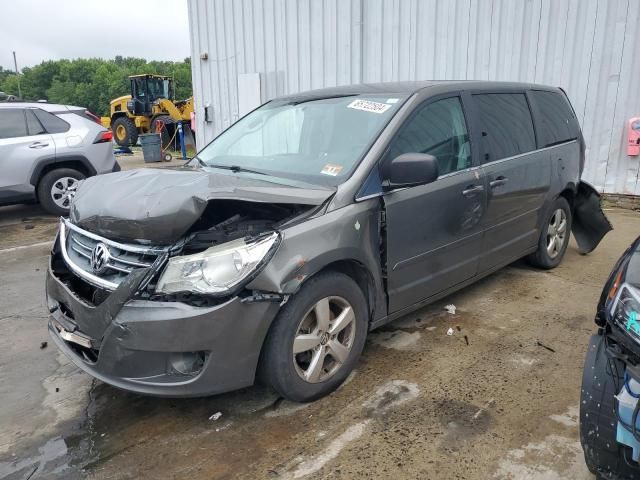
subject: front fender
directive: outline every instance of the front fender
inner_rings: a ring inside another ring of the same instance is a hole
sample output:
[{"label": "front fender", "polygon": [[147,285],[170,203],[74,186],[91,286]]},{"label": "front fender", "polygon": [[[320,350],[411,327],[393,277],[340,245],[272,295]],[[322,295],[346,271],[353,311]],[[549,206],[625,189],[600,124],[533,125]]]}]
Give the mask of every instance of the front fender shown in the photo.
[{"label": "front fender", "polygon": [[375,289],[375,316],[386,315],[386,304],[382,282],[380,228],[380,206],[379,199],[372,199],[363,202],[352,204],[287,228],[281,231],[282,241],[275,255],[255,279],[246,286],[251,290],[273,292],[287,295],[296,293],[305,280],[332,263],[342,261],[355,261],[364,267],[369,273]]}]

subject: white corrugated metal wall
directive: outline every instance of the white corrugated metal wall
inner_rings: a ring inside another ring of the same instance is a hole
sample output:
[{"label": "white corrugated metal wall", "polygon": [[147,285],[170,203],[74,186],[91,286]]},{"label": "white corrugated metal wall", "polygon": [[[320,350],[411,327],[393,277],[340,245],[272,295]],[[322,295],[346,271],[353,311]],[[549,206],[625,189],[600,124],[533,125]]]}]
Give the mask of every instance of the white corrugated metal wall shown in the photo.
[{"label": "white corrugated metal wall", "polygon": [[[196,99],[198,140],[203,144],[238,118],[238,74],[259,73],[261,77],[261,99],[265,101],[276,96],[311,89],[352,83],[433,79],[480,79],[534,82],[563,87],[568,92],[580,120],[587,144],[587,165],[583,176],[603,192],[640,194],[640,158],[626,156],[625,123],[631,116],[640,116],[640,0],[189,0],[194,91]],[[210,106],[211,122],[204,122],[204,106]]]}]

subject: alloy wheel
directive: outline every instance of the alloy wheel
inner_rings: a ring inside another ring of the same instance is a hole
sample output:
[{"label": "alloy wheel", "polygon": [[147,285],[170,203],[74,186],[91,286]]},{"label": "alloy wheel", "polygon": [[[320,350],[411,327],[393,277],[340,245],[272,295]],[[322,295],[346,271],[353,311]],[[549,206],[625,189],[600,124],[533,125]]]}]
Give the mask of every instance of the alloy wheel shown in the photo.
[{"label": "alloy wheel", "polygon": [[559,255],[563,247],[567,233],[567,217],[565,211],[562,209],[557,209],[552,215],[547,228],[547,252],[550,258],[553,259]]},{"label": "alloy wheel", "polygon": [[331,296],[319,300],[304,316],[298,327],[293,344],[293,361],[298,375],[305,381],[309,383],[319,383],[327,380],[337,373],[348,358],[354,343],[356,334],[356,320],[352,306],[343,297]]}]

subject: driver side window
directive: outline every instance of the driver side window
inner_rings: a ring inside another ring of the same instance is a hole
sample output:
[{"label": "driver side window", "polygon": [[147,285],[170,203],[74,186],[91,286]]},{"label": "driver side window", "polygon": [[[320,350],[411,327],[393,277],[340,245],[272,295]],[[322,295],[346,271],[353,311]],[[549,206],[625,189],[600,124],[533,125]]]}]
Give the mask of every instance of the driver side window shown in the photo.
[{"label": "driver side window", "polygon": [[387,161],[405,153],[423,153],[430,154],[438,159],[439,175],[442,175],[471,167],[472,162],[470,142],[461,102],[459,97],[451,97],[420,106],[401,128],[391,143],[387,155]]}]

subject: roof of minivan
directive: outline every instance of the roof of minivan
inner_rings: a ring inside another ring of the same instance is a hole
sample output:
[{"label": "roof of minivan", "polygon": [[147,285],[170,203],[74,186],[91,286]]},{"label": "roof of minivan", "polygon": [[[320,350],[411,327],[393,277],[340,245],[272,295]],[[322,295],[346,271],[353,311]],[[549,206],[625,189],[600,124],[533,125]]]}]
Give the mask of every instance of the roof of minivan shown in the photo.
[{"label": "roof of minivan", "polygon": [[85,110],[81,107],[67,105],[47,103],[48,102],[25,102],[19,101],[17,102],[4,102],[0,103],[0,109],[9,108],[39,108],[46,111],[51,112],[61,112],[67,110]]},{"label": "roof of minivan", "polygon": [[292,99],[307,99],[346,95],[361,95],[390,94],[411,95],[421,90],[433,88],[438,93],[446,93],[446,91],[468,90],[513,89],[537,89],[557,91],[557,88],[544,85],[525,83],[472,80],[428,80],[426,81],[413,81],[346,85],[313,90],[279,97],[278,100]]}]

